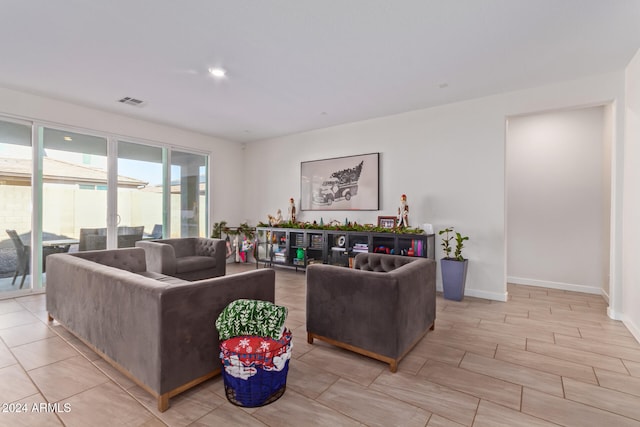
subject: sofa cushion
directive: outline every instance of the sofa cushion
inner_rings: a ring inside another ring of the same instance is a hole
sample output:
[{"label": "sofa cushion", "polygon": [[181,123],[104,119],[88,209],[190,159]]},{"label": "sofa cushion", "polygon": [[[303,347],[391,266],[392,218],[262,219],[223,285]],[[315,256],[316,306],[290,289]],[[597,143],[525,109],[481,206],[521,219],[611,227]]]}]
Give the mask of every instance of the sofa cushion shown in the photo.
[{"label": "sofa cushion", "polygon": [[162,284],[176,285],[178,284],[189,283],[189,281],[155,272],[146,271],[142,272],[136,273],[145,277],[150,278]]},{"label": "sofa cushion", "polygon": [[196,244],[197,238],[175,238],[171,239],[157,240],[157,242],[169,244],[173,246],[175,253],[175,257],[178,258],[192,256],[196,255]]},{"label": "sofa cushion", "polygon": [[196,243],[195,255],[214,257],[215,255],[217,240],[211,239],[197,239]]},{"label": "sofa cushion", "polygon": [[144,250],[140,248],[125,248],[116,250],[101,250],[78,252],[69,255],[95,262],[96,263],[135,273],[143,272],[147,270]]},{"label": "sofa cushion", "polygon": [[215,269],[216,265],[216,259],[212,257],[206,256],[188,256],[180,258],[176,258],[176,273],[186,273],[194,271],[204,270],[211,269]]}]

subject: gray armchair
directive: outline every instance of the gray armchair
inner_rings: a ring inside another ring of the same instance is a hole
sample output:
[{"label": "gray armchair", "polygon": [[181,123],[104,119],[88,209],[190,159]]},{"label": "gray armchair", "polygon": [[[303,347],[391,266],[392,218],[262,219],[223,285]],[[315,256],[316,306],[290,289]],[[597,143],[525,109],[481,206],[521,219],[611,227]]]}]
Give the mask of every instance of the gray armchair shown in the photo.
[{"label": "gray armchair", "polygon": [[192,281],[226,275],[226,242],[221,239],[216,239],[196,237],[187,238],[177,238],[142,241],[137,241],[135,245],[144,249],[146,258],[147,270]]},{"label": "gray armchair", "polygon": [[[107,243],[107,228],[80,228],[79,251],[100,250],[106,249]],[[143,237],[144,226],[137,226],[133,227],[127,226],[121,226],[117,228],[117,247],[120,248],[135,247],[135,242],[141,240]]]},{"label": "gray armchair", "polygon": [[434,329],[436,305],[436,262],[430,259],[372,253],[361,253],[356,256],[353,269],[331,265],[315,264],[308,266],[306,274],[307,287],[306,322],[308,341],[311,345],[315,338],[360,354],[388,363],[392,372],[396,372],[398,363],[422,338],[428,331]]}]

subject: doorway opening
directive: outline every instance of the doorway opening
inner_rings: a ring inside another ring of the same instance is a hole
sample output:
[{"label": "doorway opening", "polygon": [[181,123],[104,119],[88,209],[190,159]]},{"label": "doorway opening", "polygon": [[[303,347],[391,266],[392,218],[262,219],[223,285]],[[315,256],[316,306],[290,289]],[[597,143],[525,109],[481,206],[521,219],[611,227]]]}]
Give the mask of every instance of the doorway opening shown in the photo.
[{"label": "doorway opening", "polygon": [[509,117],[507,121],[506,156],[507,282],[518,284],[599,294],[609,301],[611,222],[611,158],[613,138],[612,121],[612,107],[608,105],[595,106]]}]

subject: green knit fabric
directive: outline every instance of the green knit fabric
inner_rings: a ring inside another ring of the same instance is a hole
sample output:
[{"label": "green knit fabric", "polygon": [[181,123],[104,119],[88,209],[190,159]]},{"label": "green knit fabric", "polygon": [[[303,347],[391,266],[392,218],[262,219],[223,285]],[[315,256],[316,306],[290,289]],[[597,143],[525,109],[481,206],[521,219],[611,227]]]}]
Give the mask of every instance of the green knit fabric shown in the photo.
[{"label": "green knit fabric", "polygon": [[236,336],[249,335],[268,337],[275,339],[279,339],[282,333],[287,313],[287,308],[282,306],[278,306],[270,302],[257,300],[239,299],[229,304],[221,313],[215,323],[219,333],[219,339],[222,341]]}]

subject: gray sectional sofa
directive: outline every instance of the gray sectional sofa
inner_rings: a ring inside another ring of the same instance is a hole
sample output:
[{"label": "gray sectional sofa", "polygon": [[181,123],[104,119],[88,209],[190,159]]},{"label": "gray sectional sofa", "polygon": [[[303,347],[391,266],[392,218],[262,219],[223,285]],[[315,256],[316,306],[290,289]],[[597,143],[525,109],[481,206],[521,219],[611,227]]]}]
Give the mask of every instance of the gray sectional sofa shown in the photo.
[{"label": "gray sectional sofa", "polygon": [[169,398],[212,377],[220,372],[218,333],[215,324],[217,317],[230,302],[242,298],[275,302],[275,273],[270,268],[191,282],[147,271],[144,248],[127,248],[51,255],[47,259],[46,304],[50,320],[56,320],[157,399],[160,412],[169,407]]},{"label": "gray sectional sofa", "polygon": [[429,330],[433,330],[436,314],[436,262],[430,259],[372,253],[360,253],[355,258],[353,269],[330,265],[316,264],[308,266],[306,278],[307,285],[306,322],[309,343],[313,344],[314,338],[379,360],[389,364],[391,372],[396,372],[398,363],[423,337]]}]

